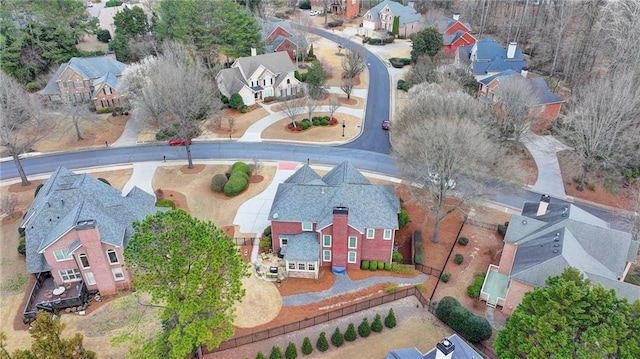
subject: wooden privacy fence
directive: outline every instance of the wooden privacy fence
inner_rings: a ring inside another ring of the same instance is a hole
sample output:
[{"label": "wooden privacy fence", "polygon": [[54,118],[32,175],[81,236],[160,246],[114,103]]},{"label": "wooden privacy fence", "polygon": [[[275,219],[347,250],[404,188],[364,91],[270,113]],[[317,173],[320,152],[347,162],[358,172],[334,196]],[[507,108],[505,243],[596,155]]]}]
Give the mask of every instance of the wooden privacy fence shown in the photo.
[{"label": "wooden privacy fence", "polygon": [[420,264],[416,263],[415,265],[415,269],[425,274],[434,276],[439,279],[442,272],[441,270]]},{"label": "wooden privacy fence", "polygon": [[260,240],[253,237],[233,237],[232,239],[237,246],[249,245],[253,245],[255,240]]}]

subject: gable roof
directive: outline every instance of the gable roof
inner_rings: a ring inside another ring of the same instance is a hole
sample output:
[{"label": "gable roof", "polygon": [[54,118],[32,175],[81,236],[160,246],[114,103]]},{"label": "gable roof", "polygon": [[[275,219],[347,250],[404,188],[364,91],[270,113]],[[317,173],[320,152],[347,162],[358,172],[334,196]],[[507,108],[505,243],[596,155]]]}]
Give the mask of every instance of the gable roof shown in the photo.
[{"label": "gable roof", "polygon": [[[446,338],[454,345],[454,349],[452,353],[452,358],[457,359],[466,359],[483,358],[473,347],[468,344],[461,338],[456,333]],[[438,347],[435,347],[423,355],[418,349],[414,347],[415,348],[396,349],[389,352],[383,359],[436,359]]]},{"label": "gable roof", "polygon": [[333,207],[347,207],[349,212],[348,219],[348,225],[361,232],[366,228],[379,228],[394,229],[398,228],[397,214],[401,207],[392,185],[371,184],[350,162],[345,161],[331,170],[322,178],[308,166],[303,166],[283,183],[279,185],[269,215],[269,220],[300,222],[313,222],[317,224],[317,228],[323,228],[333,223]]},{"label": "gable roof", "polygon": [[273,52],[265,54],[239,58],[234,62],[230,68],[223,69],[216,75],[216,79],[222,93],[228,96],[234,93],[238,93],[243,87],[251,87],[247,79],[253,75],[261,67],[273,73],[275,76],[274,86],[278,86],[285,79],[287,74],[293,74],[295,70],[295,66],[291,60],[287,52]]},{"label": "gable roof", "polygon": [[525,81],[530,88],[531,94],[535,97],[537,105],[541,105],[554,103],[565,102],[562,98],[552,92],[549,88],[543,77],[532,78],[524,77],[518,72],[508,68],[507,70],[490,76],[479,81],[481,83],[487,85],[491,83],[495,80],[498,84],[495,88],[495,92],[500,92],[500,83],[515,76],[523,81]]},{"label": "gable roof", "polygon": [[374,21],[380,21],[380,13],[385,7],[389,7],[394,16],[399,16],[399,25],[403,26],[408,23],[422,20],[421,16],[413,7],[405,6],[397,2],[390,0],[384,0],[369,10]]},{"label": "gable roof", "polygon": [[457,31],[450,35],[443,35],[443,44],[446,45],[450,45],[452,44],[461,38],[466,34],[470,36],[474,39],[475,39],[472,35],[467,32],[461,30],[457,30]]},{"label": "gable roof", "polygon": [[126,247],[129,237],[133,234],[132,222],[141,220],[161,209],[155,208],[155,197],[135,187],[123,198],[121,192],[101,181],[86,174],[77,174],[60,166],[41,188],[26,214],[21,227],[25,228],[26,240],[26,264],[28,273],[38,273],[52,269],[44,259],[43,251],[63,235],[84,221],[93,221],[98,228],[101,242],[120,247]]},{"label": "gable roof", "polygon": [[68,62],[60,65],[48,82],[42,93],[46,95],[60,94],[60,90],[57,81],[66,79],[61,78],[67,68],[69,68],[81,76],[86,80],[94,80],[94,86],[97,80],[102,79],[98,83],[106,81],[113,88],[117,88],[118,77],[121,76],[126,68],[125,64],[106,56],[98,56],[96,57],[90,57],[82,58],[74,57]]},{"label": "gable roof", "polygon": [[459,21],[452,18],[444,15],[440,15],[435,21],[435,25],[439,32],[443,33],[444,34],[452,27],[456,24],[459,23],[466,28],[467,32],[471,32],[471,27],[469,23]]},{"label": "gable roof", "polygon": [[[544,286],[547,278],[560,275],[566,267],[575,267],[587,276],[598,276],[600,282],[608,288],[625,287],[619,280],[623,275],[628,262],[635,263],[640,242],[633,241],[630,234],[609,228],[608,223],[571,204],[550,203],[544,215],[536,216],[538,204],[529,202],[523,206],[522,215],[512,215],[504,242],[517,244],[517,248],[512,267],[510,277],[534,286]],[[640,298],[640,289],[635,287],[636,299]],[[617,282],[615,286],[610,284]]]},{"label": "gable roof", "polygon": [[261,22],[263,23],[263,27],[265,30],[265,39],[269,37],[276,29],[280,28],[286,32],[291,35],[293,35],[293,30],[291,25],[288,21],[282,20],[278,21],[264,20]]},{"label": "gable roof", "polygon": [[476,41],[469,53],[472,57],[475,53],[475,57],[473,60],[473,70],[474,74],[484,74],[492,72],[501,72],[510,69],[518,71],[527,65],[523,58],[521,50],[516,47],[515,53],[512,59],[507,58],[507,49],[499,44],[491,38],[486,38]]}]

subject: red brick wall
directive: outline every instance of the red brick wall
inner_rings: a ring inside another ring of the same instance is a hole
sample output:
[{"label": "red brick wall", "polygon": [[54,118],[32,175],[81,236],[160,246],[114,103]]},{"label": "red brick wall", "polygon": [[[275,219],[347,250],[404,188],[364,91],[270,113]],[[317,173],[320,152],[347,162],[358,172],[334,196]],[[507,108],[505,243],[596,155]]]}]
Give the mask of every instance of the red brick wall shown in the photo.
[{"label": "red brick wall", "polygon": [[561,108],[562,103],[553,103],[555,104],[550,104],[539,107],[539,108],[535,110],[540,112],[537,115],[537,120],[531,126],[532,130],[537,133],[544,133],[551,127],[552,123],[556,120],[559,115]]},{"label": "red brick wall", "polygon": [[301,222],[290,222],[276,221],[272,221],[271,228],[272,226],[272,247],[274,252],[276,252],[280,249],[279,236],[281,234],[298,234],[302,232]]},{"label": "red brick wall", "polygon": [[354,0],[356,1],[350,0],[346,0],[346,10],[344,16],[346,18],[352,19],[353,18],[357,17],[359,13],[360,3],[361,0]]},{"label": "red brick wall", "polygon": [[288,41],[284,41],[282,44],[275,49],[277,52],[286,51],[291,59],[295,60],[294,50],[296,50],[296,47],[292,42]]},{"label": "red brick wall", "polygon": [[269,35],[266,40],[265,39],[266,44],[271,44],[277,36],[291,37],[289,36],[291,36],[286,30],[279,26]]},{"label": "red brick wall", "polygon": [[499,264],[499,272],[506,275],[510,274],[513,264],[517,247],[514,243],[504,243],[502,252]]},{"label": "red brick wall", "polygon": [[[94,104],[97,109],[118,107],[123,105],[123,100],[121,94],[116,90],[109,87],[106,85],[99,88],[95,95],[94,100]],[[103,90],[104,87],[108,87],[110,90],[110,94],[105,94]],[[103,106],[102,101],[107,100],[107,106]]]},{"label": "red brick wall", "polygon": [[331,228],[332,240],[332,264],[337,266],[346,267],[347,265],[347,238],[349,230],[348,223],[348,214],[333,214],[333,224]]},{"label": "red brick wall", "polygon": [[507,295],[504,306],[502,310],[506,315],[511,315],[517,306],[521,301],[525,293],[526,293],[534,289],[534,287],[530,285],[520,282],[516,280],[511,280],[509,284]]},{"label": "red brick wall", "polygon": [[366,230],[358,244],[361,248],[362,257],[358,260],[373,260],[387,262],[391,262],[391,258],[394,240],[395,231],[392,231],[392,238],[389,240],[383,240],[383,229],[376,229],[374,239],[366,239]]}]

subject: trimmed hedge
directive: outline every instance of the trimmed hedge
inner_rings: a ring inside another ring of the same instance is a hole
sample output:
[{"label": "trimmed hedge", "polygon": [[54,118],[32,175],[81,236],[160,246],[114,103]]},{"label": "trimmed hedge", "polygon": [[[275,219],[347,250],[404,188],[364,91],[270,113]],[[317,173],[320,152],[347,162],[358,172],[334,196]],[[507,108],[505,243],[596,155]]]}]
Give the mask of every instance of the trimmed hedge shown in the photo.
[{"label": "trimmed hedge", "polygon": [[451,276],[452,275],[448,272],[443,272],[440,277],[441,280],[445,283],[446,283],[450,280]]},{"label": "trimmed hedge", "polygon": [[316,348],[321,352],[324,352],[329,349],[329,344],[326,338],[326,336],[325,332],[321,332],[316,344]]},{"label": "trimmed hedge", "polygon": [[383,326],[380,314],[376,314],[372,323],[371,324],[371,330],[378,333],[382,331],[384,327]]},{"label": "trimmed hedge", "polygon": [[480,274],[475,276],[473,282],[473,284],[467,287],[467,294],[472,298],[478,298],[480,295],[482,287],[486,274],[487,273],[482,273]]},{"label": "trimmed hedge", "polygon": [[461,254],[455,254],[454,258],[454,262],[459,265],[463,263],[464,259],[463,255]]},{"label": "trimmed hedge", "polygon": [[370,263],[369,270],[372,271],[376,271],[377,269],[377,261],[371,261]]},{"label": "trimmed hedge", "polygon": [[361,269],[366,270],[368,270],[370,267],[370,262],[367,260],[363,260],[361,263]]},{"label": "trimmed hedge", "polygon": [[455,331],[468,340],[474,343],[480,342],[489,339],[492,333],[492,328],[488,321],[484,318],[476,315],[460,305],[460,303],[454,298],[446,296],[440,301],[436,309],[436,316],[442,321],[451,327]]},{"label": "trimmed hedge", "polygon": [[210,187],[212,191],[220,193],[223,192],[225,186],[228,181],[228,179],[225,174],[220,173],[213,176],[211,180]]},{"label": "trimmed hedge", "polygon": [[235,162],[232,166],[232,173],[238,171],[239,171],[246,173],[248,177],[249,176],[251,175],[251,170],[249,165],[243,162]]},{"label": "trimmed hedge", "polygon": [[247,179],[239,175],[232,175],[224,186],[223,191],[226,196],[231,197],[236,195],[242,192],[247,187],[248,183]]},{"label": "trimmed hedge", "polygon": [[174,209],[174,210],[176,209],[176,205],[175,204],[172,200],[168,199],[159,199],[156,203],[155,205],[158,207],[162,207]]},{"label": "trimmed hedge", "polygon": [[403,256],[401,253],[397,252],[393,252],[392,257],[392,262],[394,263],[398,263],[402,264],[403,262]]},{"label": "trimmed hedge", "polygon": [[391,269],[391,263],[387,262],[385,262],[384,265],[384,269],[388,271],[392,270]]},{"label": "trimmed hedge", "polygon": [[398,224],[400,229],[405,227],[410,221],[410,218],[407,212],[403,207],[398,215]]},{"label": "trimmed hedge", "polygon": [[461,246],[465,246],[469,243],[469,239],[465,237],[459,237],[457,241]]}]

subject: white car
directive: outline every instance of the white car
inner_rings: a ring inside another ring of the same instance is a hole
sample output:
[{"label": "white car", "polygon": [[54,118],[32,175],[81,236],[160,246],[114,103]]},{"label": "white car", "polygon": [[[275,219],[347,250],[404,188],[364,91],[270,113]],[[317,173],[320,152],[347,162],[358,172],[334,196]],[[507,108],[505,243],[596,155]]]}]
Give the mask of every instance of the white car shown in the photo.
[{"label": "white car", "polygon": [[309,12],[310,17],[311,16],[315,16],[321,14],[317,11],[315,10],[313,10]]},{"label": "white car", "polygon": [[[439,185],[441,180],[439,174],[437,173],[429,173],[429,180],[435,185]],[[454,189],[456,186],[456,181],[452,179],[448,179],[446,184],[446,188],[449,189]]]}]

